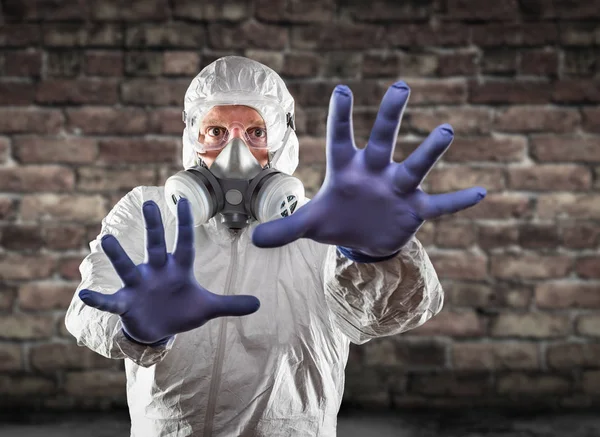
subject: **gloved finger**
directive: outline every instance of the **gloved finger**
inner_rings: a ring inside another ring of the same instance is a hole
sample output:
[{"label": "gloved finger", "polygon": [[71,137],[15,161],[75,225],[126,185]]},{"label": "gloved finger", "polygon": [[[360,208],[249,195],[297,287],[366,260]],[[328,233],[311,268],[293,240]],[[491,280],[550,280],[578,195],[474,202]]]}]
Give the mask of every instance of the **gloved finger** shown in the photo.
[{"label": "gloved finger", "polygon": [[218,317],[235,316],[242,316],[254,313],[259,309],[260,305],[259,299],[253,296],[245,295],[228,296],[218,295],[213,295],[211,301],[211,305],[208,316],[210,319]]},{"label": "gloved finger", "polygon": [[383,98],[367,145],[364,152],[366,161],[371,168],[380,169],[386,166],[391,162],[394,151],[402,117],[408,101],[410,93],[410,89],[404,81],[399,81],[392,85],[387,91]]},{"label": "gloved finger", "polygon": [[162,267],[166,263],[167,257],[166,246],[164,234],[164,228],[159,207],[154,201],[145,201],[142,209],[145,221],[147,239],[146,244],[146,249],[148,261],[148,264],[156,268]]},{"label": "gloved finger", "polygon": [[193,219],[189,200],[181,197],[177,203],[177,219],[178,223],[176,245],[174,252],[174,258],[181,266],[191,268],[193,264],[195,256],[194,245],[194,238]]},{"label": "gloved finger", "polygon": [[139,271],[136,266],[126,253],[118,241],[113,235],[108,234],[101,237],[101,245],[103,249],[118,275],[126,286],[130,286],[133,287],[139,284],[141,280]]},{"label": "gloved finger", "polygon": [[448,124],[442,124],[435,129],[397,168],[395,176],[395,183],[399,190],[403,192],[413,192],[423,180],[434,165],[448,148],[453,140],[453,128]]},{"label": "gloved finger", "polygon": [[486,195],[486,190],[482,187],[471,187],[471,188],[449,193],[432,195],[428,195],[427,199],[417,212],[423,219],[430,219],[438,217],[445,214],[451,214],[475,205],[481,201]]},{"label": "gloved finger", "polygon": [[260,224],[254,230],[252,236],[252,243],[258,247],[265,248],[270,248],[283,246],[305,236],[306,232],[309,230],[314,203],[314,201],[305,205],[290,216]]},{"label": "gloved finger", "polygon": [[100,293],[87,289],[82,289],[79,293],[79,297],[86,305],[104,311],[119,315],[124,314],[127,308],[127,304],[118,293],[112,294],[106,294]]},{"label": "gloved finger", "polygon": [[327,121],[327,141],[326,154],[327,164],[333,166],[332,168],[342,168],[350,161],[355,154],[357,150],[354,144],[352,117],[353,98],[351,90],[347,86],[339,85],[335,87],[330,99],[328,116]]}]

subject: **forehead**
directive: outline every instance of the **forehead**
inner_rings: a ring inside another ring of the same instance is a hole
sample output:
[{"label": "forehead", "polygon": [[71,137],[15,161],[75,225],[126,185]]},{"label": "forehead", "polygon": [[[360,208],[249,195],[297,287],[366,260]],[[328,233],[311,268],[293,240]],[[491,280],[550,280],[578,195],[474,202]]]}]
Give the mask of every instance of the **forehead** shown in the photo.
[{"label": "forehead", "polygon": [[232,122],[237,121],[246,124],[258,124],[256,123],[264,124],[264,121],[258,112],[254,109],[250,107],[241,105],[223,105],[219,106],[216,106],[209,110],[204,117],[204,122]]}]

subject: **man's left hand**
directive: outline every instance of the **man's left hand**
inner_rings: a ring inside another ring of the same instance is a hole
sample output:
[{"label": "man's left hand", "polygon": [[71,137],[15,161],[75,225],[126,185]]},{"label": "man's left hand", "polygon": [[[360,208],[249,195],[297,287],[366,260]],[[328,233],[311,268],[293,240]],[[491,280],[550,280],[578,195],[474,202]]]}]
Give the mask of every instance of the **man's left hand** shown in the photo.
[{"label": "man's left hand", "polygon": [[432,167],[448,148],[453,140],[453,129],[448,123],[438,126],[408,158],[400,163],[393,162],[392,158],[402,117],[410,92],[409,87],[401,80],[390,87],[383,99],[367,145],[363,150],[355,147],[352,126],[352,93],[348,87],[340,85],[335,88],[331,98],[327,126],[327,168],[324,183],[313,199],[290,216],[257,226],[252,237],[254,244],[260,247],[276,247],[290,243],[300,238],[309,238],[319,242],[348,248],[370,257],[387,257],[399,251],[416,233],[425,220],[456,212],[474,206],[486,196],[486,190],[480,186],[449,193],[432,195],[424,192],[419,186]]}]

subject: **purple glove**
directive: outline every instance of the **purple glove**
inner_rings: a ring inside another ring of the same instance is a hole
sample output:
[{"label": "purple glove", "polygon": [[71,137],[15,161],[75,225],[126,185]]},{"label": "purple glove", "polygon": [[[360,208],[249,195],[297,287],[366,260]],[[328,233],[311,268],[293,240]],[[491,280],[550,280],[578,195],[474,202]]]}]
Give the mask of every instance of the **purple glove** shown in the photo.
[{"label": "purple glove", "polygon": [[363,263],[389,258],[398,252],[416,233],[425,220],[465,209],[479,203],[487,193],[484,188],[476,187],[445,194],[429,195],[420,188],[420,184],[435,163],[447,149],[453,140],[453,130],[449,124],[439,125],[403,163],[394,163],[392,159],[400,123],[410,92],[409,87],[402,80],[389,88],[383,99],[367,146],[363,149],[355,148],[352,127],[352,95],[349,87],[338,85],[331,96],[327,128],[327,169],[323,186],[312,200],[291,216],[256,226],[252,239],[255,245],[261,247],[273,247],[285,245],[300,238],[309,238],[319,242],[338,246],[342,253]]},{"label": "purple glove", "polygon": [[173,335],[197,328],[213,318],[227,316],[241,316],[253,313],[259,309],[260,303],[256,297],[239,295],[235,296],[225,296],[214,294],[200,286],[194,277],[193,268],[195,254],[193,223],[190,205],[188,199],[180,199],[177,206],[178,218],[178,231],[176,249],[172,254],[166,251],[163,226],[159,208],[154,201],[144,202],[143,209],[147,234],[147,262],[136,267],[113,235],[102,236],[102,247],[125,286],[113,294],[104,294],[84,289],[78,294],[86,305],[121,316],[124,333],[133,341],[144,344],[153,345],[164,343]]}]

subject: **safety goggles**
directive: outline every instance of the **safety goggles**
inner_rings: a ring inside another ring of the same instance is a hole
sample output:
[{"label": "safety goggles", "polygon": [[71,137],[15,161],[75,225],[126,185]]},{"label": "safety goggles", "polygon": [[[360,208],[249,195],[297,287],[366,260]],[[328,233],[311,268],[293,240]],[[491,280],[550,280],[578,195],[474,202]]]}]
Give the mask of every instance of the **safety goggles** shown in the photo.
[{"label": "safety goggles", "polygon": [[268,149],[267,130],[263,122],[258,120],[245,124],[236,121],[226,124],[216,121],[206,120],[201,123],[199,130],[198,142],[205,151],[221,150],[234,138],[240,138],[247,146],[257,149]]}]

